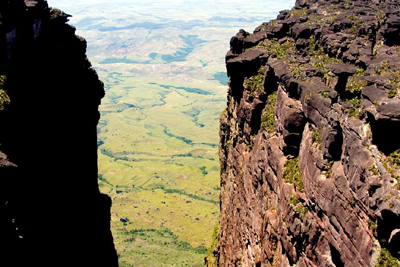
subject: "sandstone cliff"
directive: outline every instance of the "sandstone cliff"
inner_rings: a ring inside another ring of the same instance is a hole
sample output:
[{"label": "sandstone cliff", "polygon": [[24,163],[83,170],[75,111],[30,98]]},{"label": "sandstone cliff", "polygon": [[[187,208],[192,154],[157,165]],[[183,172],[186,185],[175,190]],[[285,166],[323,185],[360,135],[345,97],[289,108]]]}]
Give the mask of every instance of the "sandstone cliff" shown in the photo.
[{"label": "sandstone cliff", "polygon": [[241,30],[231,41],[231,48],[226,57],[227,71],[230,78],[226,111],[221,114],[220,127],[221,194],[221,213],[218,238],[214,248],[214,256],[206,259],[210,266],[399,266],[400,230],[400,137],[400,15],[400,3],[394,0],[356,1],[298,0],[293,10],[281,12],[276,19],[261,25],[251,34]]},{"label": "sandstone cliff", "polygon": [[0,266],[118,266],[117,259],[110,230],[110,215],[111,199],[107,196],[100,194],[97,182],[97,135],[96,128],[99,118],[98,106],[104,94],[103,85],[86,57],[86,41],[75,34],[75,28],[67,24],[69,15],[59,10],[48,8],[47,2],[42,0],[9,0],[0,2],[0,185]]}]

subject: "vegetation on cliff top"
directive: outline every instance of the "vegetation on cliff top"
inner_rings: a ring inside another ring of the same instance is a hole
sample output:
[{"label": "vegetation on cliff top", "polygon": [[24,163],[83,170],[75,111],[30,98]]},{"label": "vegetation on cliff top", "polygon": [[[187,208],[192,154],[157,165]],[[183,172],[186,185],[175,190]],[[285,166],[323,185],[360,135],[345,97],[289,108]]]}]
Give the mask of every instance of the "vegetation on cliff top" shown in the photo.
[{"label": "vegetation on cliff top", "polygon": [[290,38],[287,38],[279,42],[277,40],[271,39],[267,39],[265,40],[260,44],[257,46],[265,49],[267,53],[275,57],[279,60],[282,60],[287,58],[291,53],[295,53],[296,49],[294,40]]},{"label": "vegetation on cliff top", "polygon": [[[247,49],[257,48],[251,68],[252,73],[258,66],[267,64],[269,69],[266,83],[282,87],[275,118],[275,100],[259,97],[256,101],[247,95],[235,94],[228,96],[236,99],[236,117],[231,115],[221,129],[226,135],[237,134],[238,143],[248,138],[248,129],[260,121],[258,106],[266,105],[261,115],[261,125],[268,133],[275,134],[274,140],[265,141],[265,132],[256,132],[257,145],[267,151],[264,161],[259,160],[264,154],[253,148],[246,159],[232,156],[222,160],[228,167],[222,171],[223,181],[230,185],[224,175],[230,176],[232,165],[240,178],[243,172],[237,171],[240,166],[254,166],[252,182],[256,191],[265,184],[260,182],[264,177],[271,187],[264,189],[263,194],[247,197],[261,201],[272,199],[284,191],[276,191],[276,181],[269,178],[275,175],[279,180],[279,169],[263,162],[274,162],[278,157],[272,158],[279,153],[288,154],[283,148],[300,146],[301,171],[298,158],[287,158],[281,178],[287,183],[293,184],[296,191],[289,199],[291,212],[290,216],[281,209],[277,208],[277,217],[287,223],[283,230],[272,227],[267,236],[285,240],[285,235],[299,237],[296,241],[286,239],[285,250],[298,252],[287,256],[292,263],[308,257],[304,244],[319,239],[319,234],[309,237],[310,230],[292,229],[297,222],[292,217],[294,211],[298,214],[317,213],[312,205],[316,202],[323,203],[323,210],[337,217],[335,213],[349,214],[345,219],[343,215],[334,226],[343,235],[357,229],[357,235],[364,236],[367,241],[371,236],[371,231],[385,229],[384,215],[367,227],[364,219],[354,216],[354,209],[364,204],[359,196],[376,195],[376,203],[369,203],[371,209],[379,211],[380,199],[392,200],[388,207],[398,218],[398,198],[393,189],[400,189],[400,150],[397,136],[387,133],[400,127],[398,120],[400,114],[397,108],[399,104],[400,74],[398,67],[399,33],[398,16],[388,12],[394,5],[394,0],[382,11],[385,1],[375,6],[363,6],[360,1],[346,1],[334,3],[327,1],[297,1],[294,10],[280,13],[277,20],[262,25],[249,37],[241,31],[236,37],[239,42],[232,42],[231,52],[238,54],[243,53],[243,69],[248,67]],[[230,241],[243,231],[239,228],[234,234],[230,232],[240,220],[244,221],[250,217],[240,214],[237,220],[221,220],[221,257],[224,262],[247,262],[256,261],[257,257],[248,257],[237,252],[245,250],[255,239],[250,236],[234,244]],[[229,202],[238,195],[252,194],[247,188],[242,193],[239,189],[222,191],[225,218],[236,213],[236,204],[241,201]],[[342,248],[345,241],[330,244],[330,256],[335,266],[351,265],[354,259],[345,259]],[[377,266],[398,266],[398,260],[383,248]],[[288,115],[281,107],[290,106],[293,100],[298,102],[299,112]],[[366,248],[357,264],[361,266],[368,262],[372,253]],[[375,148],[382,152],[383,164],[394,179],[390,179],[379,163]],[[261,87],[261,75],[246,85],[245,89]],[[265,165],[272,168],[275,174],[264,174],[254,170],[265,169]],[[396,246],[398,241],[395,232],[390,229],[391,235],[391,246]],[[366,195],[363,190],[372,186],[371,182],[380,179]],[[308,123],[314,125],[311,133],[303,130]],[[228,63],[233,69],[242,55]],[[310,137],[312,149],[302,143]],[[321,232],[333,223],[324,221],[325,227],[321,227]],[[364,213],[375,219],[375,214],[368,210]],[[307,188],[305,193],[302,177],[302,170]],[[351,196],[342,201],[337,195]],[[283,187],[292,191],[293,186],[287,184]],[[230,253],[223,249],[229,246],[234,253]],[[326,199],[336,200],[325,206]],[[255,251],[259,251],[258,246],[249,246]],[[252,105],[242,106],[243,100]],[[307,122],[303,124],[303,114]],[[234,93],[235,84],[231,84]],[[273,203],[279,208],[280,203]]]},{"label": "vegetation on cliff top", "polygon": [[255,96],[256,98],[256,93],[260,94],[263,90],[263,85],[265,74],[265,66],[261,66],[257,74],[245,80],[244,84],[244,88],[250,92],[250,96],[254,98]]}]

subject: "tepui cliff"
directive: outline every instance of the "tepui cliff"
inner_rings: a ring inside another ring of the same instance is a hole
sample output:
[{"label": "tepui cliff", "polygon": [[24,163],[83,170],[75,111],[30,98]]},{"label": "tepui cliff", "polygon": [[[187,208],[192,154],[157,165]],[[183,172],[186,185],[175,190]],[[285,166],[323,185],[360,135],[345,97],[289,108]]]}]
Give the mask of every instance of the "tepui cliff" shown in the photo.
[{"label": "tepui cliff", "polygon": [[293,9],[280,12],[277,19],[264,23],[251,34],[242,30],[231,40],[231,47],[225,58],[229,80],[227,107],[220,117],[221,208],[219,230],[213,243],[213,253],[206,259],[208,266],[355,266],[399,266],[400,232],[400,93],[400,2],[391,0],[369,1],[360,0],[354,1],[298,0]]},{"label": "tepui cliff", "polygon": [[104,94],[103,84],[99,79],[86,56],[86,41],[75,34],[75,28],[67,24],[69,15],[57,9],[49,8],[47,2],[42,0],[9,0],[0,2],[0,203],[0,266],[117,266],[118,262],[110,229],[110,215],[111,199],[99,192],[97,181],[97,135],[96,128],[99,118],[98,106]]},{"label": "tepui cliff", "polygon": [[[261,25],[251,34],[241,30],[231,41],[231,48],[226,57],[229,85],[227,107],[220,117],[221,205],[220,223],[211,255],[207,259],[207,266],[398,266],[400,239],[400,2],[392,0],[359,0],[355,1],[297,0],[295,8],[281,12],[276,19]],[[9,0],[0,2],[0,266],[118,266],[118,261],[110,229],[111,198],[99,192],[97,177],[97,125],[99,118],[98,108],[104,93],[103,85],[86,56],[86,41],[75,34],[75,28],[67,24],[69,15],[59,10],[49,8],[45,0]]]}]

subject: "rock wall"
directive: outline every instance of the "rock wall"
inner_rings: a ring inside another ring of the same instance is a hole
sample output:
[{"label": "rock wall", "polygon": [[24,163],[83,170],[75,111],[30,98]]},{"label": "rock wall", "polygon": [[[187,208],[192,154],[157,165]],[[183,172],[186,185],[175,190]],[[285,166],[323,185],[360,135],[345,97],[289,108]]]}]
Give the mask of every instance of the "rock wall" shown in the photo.
[{"label": "rock wall", "polygon": [[117,257],[110,229],[110,215],[111,199],[99,192],[97,181],[97,135],[96,128],[99,118],[98,106],[104,94],[103,84],[99,79],[86,56],[86,41],[75,34],[75,28],[67,24],[69,15],[57,9],[48,8],[47,2],[42,0],[9,0],[0,2],[0,202],[0,266],[118,266]]},{"label": "rock wall", "polygon": [[294,9],[280,12],[276,20],[264,23],[251,34],[241,30],[231,41],[231,48],[226,57],[227,71],[230,78],[226,111],[222,113],[220,121],[221,211],[218,241],[214,248],[214,256],[205,259],[209,266],[399,266],[400,230],[400,140],[400,45],[400,5],[398,1],[355,1],[297,0]]}]

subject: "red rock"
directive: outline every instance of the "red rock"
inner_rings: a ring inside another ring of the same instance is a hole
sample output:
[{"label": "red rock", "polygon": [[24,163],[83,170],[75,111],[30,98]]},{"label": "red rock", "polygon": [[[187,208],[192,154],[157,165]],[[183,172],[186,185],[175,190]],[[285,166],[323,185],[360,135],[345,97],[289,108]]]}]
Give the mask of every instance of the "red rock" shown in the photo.
[{"label": "red rock", "polygon": [[[301,52],[289,52],[287,58],[278,60],[270,51],[251,48],[238,50],[233,46],[227,57],[227,69],[231,79],[238,82],[230,84],[227,113],[221,120],[220,136],[221,182],[221,209],[219,245],[214,252],[217,256],[219,266],[273,266],[373,266],[379,252],[376,242],[398,257],[400,205],[399,188],[389,182],[393,179],[384,164],[387,155],[400,148],[399,99],[388,97],[387,90],[393,89],[385,76],[374,76],[376,71],[385,62],[398,62],[400,55],[389,47],[396,41],[398,13],[384,12],[388,19],[384,19],[382,28],[376,29],[378,14],[373,1],[353,1],[347,4],[340,1],[296,1],[296,9],[279,15],[279,24],[290,27],[276,36],[271,25],[265,23],[255,31],[276,39],[279,45],[290,33]],[[279,91],[274,111],[275,133],[268,133],[255,123],[262,121],[263,112],[253,112],[259,107],[266,106],[266,97],[274,91]],[[242,86],[244,77],[253,76],[262,64],[266,69],[263,93],[250,98]],[[289,160],[297,160],[304,190],[290,183],[284,175],[285,163]],[[357,92],[350,93],[346,88],[355,73],[367,82]],[[378,9],[387,10],[399,7],[399,3],[380,1]],[[315,44],[314,51],[309,48],[302,38],[310,34]],[[398,63],[392,63],[387,72],[399,72]],[[373,55],[378,41],[384,41],[377,53]],[[355,28],[358,16],[364,23]],[[242,31],[236,38],[249,38]],[[356,106],[354,98],[364,104]],[[329,60],[319,62],[325,55]],[[315,14],[322,14],[317,22]],[[306,27],[313,24],[312,30]]]}]

